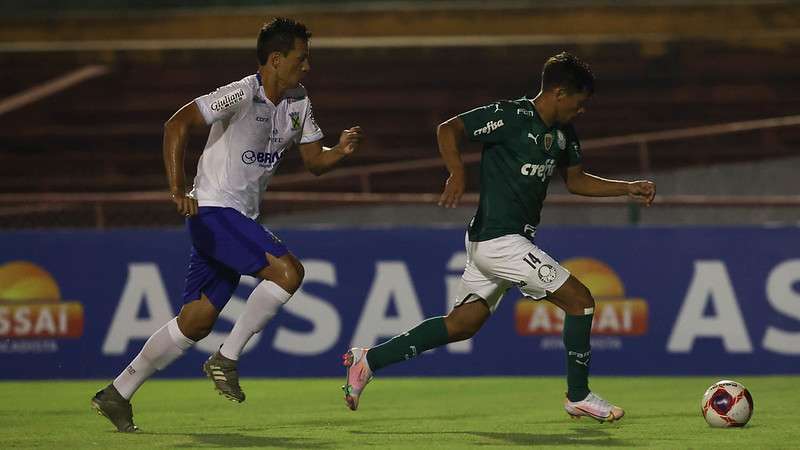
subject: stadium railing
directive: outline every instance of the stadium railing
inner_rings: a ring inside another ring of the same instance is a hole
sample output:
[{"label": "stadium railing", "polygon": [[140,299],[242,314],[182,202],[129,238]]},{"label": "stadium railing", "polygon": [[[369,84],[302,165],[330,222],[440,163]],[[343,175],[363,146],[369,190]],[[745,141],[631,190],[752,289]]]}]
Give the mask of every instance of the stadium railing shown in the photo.
[{"label": "stadium railing", "polygon": [[[132,192],[77,193],[0,193],[0,228],[89,227],[100,229],[118,226],[158,226],[158,222],[144,220],[141,215],[145,208],[156,218],[161,212],[174,215],[172,203],[165,191],[136,191]],[[300,173],[274,176],[270,186],[279,190],[269,190],[264,196],[271,204],[282,202],[297,205],[293,210],[302,210],[321,205],[433,204],[439,200],[439,193],[383,192],[371,192],[370,178],[375,175],[393,172],[406,172],[443,167],[439,157],[344,168],[324,175],[319,179],[358,178],[361,190],[357,192],[316,192],[287,190],[294,184],[304,183],[317,178],[309,173]],[[636,150],[638,154],[640,173],[646,177],[652,170],[650,148],[651,143],[675,141],[753,131],[768,132],[773,129],[800,125],[800,115],[789,116],[727,123],[587,140],[582,143],[583,149],[624,148]],[[659,195],[655,198],[658,205],[671,207],[794,208],[800,206],[800,195]],[[596,198],[557,194],[551,194],[547,199],[548,204],[564,206],[612,206],[629,205],[630,223],[637,223],[639,215],[637,206],[624,197]],[[473,164],[480,161],[480,153],[471,152],[461,155],[465,164]],[[470,205],[478,204],[478,193],[466,193],[461,204]],[[124,211],[138,219],[111,219],[112,215],[120,215]]]}]

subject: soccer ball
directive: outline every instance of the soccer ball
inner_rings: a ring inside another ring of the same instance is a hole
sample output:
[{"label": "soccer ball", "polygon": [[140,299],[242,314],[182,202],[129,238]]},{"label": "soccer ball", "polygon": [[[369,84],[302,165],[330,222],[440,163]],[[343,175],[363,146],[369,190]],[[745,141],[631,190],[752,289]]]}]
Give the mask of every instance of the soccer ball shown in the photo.
[{"label": "soccer ball", "polygon": [[701,413],[708,424],[712,427],[742,427],[748,422],[752,415],[753,409],[753,400],[749,391],[740,383],[730,380],[721,380],[711,386],[705,391],[701,404]]}]

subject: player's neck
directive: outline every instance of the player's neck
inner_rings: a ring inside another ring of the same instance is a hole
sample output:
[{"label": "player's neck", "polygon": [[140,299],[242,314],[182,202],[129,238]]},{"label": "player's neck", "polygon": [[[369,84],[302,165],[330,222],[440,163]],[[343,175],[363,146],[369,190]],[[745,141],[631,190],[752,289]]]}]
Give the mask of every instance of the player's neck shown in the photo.
[{"label": "player's neck", "polygon": [[260,73],[258,77],[261,83],[261,87],[266,98],[271,101],[273,105],[277,105],[284,94],[289,89],[281,84],[276,76],[265,76]]},{"label": "player's neck", "polygon": [[540,91],[532,101],[532,103],[539,116],[548,128],[552,126],[556,120],[556,115],[555,106],[552,102],[549,97]]},{"label": "player's neck", "polygon": [[271,83],[267,83],[263,85],[263,89],[266,96],[274,105],[277,105],[284,94],[287,88],[282,88],[275,80]]}]

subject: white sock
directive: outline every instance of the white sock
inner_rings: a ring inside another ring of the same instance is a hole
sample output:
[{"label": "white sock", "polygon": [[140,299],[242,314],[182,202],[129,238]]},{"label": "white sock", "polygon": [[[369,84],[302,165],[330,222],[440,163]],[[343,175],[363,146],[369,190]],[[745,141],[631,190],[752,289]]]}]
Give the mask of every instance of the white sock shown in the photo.
[{"label": "white sock", "polygon": [[185,351],[196,343],[182,334],[177,324],[177,318],[174,318],[154,333],[145,343],[141,351],[113,382],[114,386],[124,398],[130,399],[137,389],[157,370],[162,370],[185,353]]},{"label": "white sock", "polygon": [[243,312],[237,319],[231,332],[225,340],[219,351],[225,357],[237,361],[246,344],[254,334],[260,332],[290,298],[291,294],[270,280],[263,280],[257,285],[248,298]]}]

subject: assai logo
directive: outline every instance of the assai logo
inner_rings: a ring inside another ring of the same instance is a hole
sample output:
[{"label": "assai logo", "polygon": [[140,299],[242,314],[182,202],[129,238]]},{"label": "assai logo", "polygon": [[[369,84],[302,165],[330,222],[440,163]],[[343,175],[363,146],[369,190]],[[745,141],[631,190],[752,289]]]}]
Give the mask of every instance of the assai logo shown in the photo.
[{"label": "assai logo", "polygon": [[485,134],[487,135],[504,126],[504,123],[502,119],[495,121],[488,121],[484,127],[475,130],[473,133],[474,136],[477,136]]},{"label": "assai logo", "polygon": [[256,163],[261,167],[270,169],[274,167],[279,163],[283,156],[285,151],[285,148],[276,153],[266,152],[257,152],[250,150],[243,152],[241,159],[245,164],[250,165]]},{"label": "assai logo", "polygon": [[[62,300],[58,284],[46,270],[32,263],[25,261],[13,261],[0,265],[0,339],[10,338],[0,349],[5,352],[18,351],[26,345],[15,345],[17,340],[79,338],[83,333],[84,314],[82,303]],[[35,351],[36,346],[30,346],[29,351]]]},{"label": "assai logo", "polygon": [[[592,331],[592,335],[619,336],[636,336],[646,334],[648,327],[648,305],[644,299],[626,297],[622,281],[612,268],[600,261],[590,258],[573,258],[561,264],[590,289],[596,301]],[[517,302],[515,312],[515,323],[517,334],[525,336],[533,336],[562,335],[564,312],[547,301],[535,302],[523,298]]]}]

